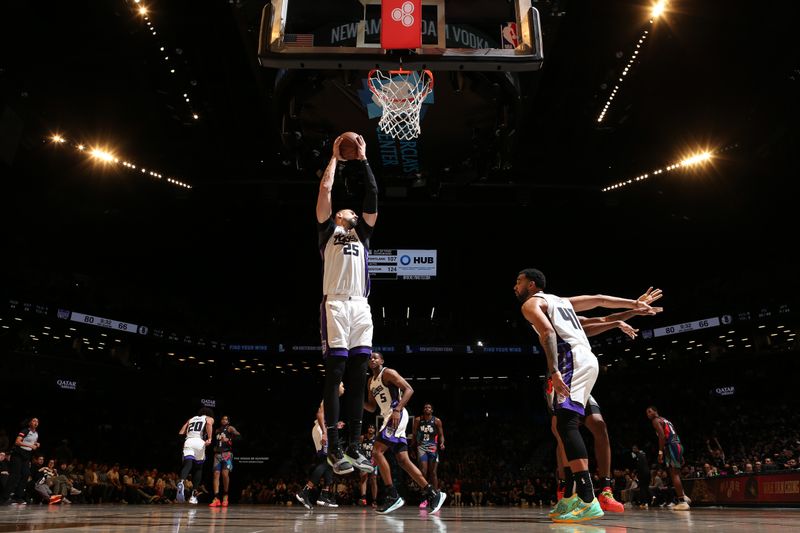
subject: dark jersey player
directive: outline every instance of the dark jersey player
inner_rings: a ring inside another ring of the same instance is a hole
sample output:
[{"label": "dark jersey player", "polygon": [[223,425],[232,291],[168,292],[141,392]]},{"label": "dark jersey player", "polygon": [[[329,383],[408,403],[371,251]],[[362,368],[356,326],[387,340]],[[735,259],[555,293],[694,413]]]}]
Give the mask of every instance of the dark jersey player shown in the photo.
[{"label": "dark jersey player", "polygon": [[[339,152],[341,137],[335,140],[333,154],[321,180],[316,208],[319,237],[319,247],[323,262],[323,299],[321,305],[321,335],[326,369],[323,395],[329,442],[328,459],[336,474],[352,473],[354,467],[365,472],[372,471],[372,464],[358,450],[359,438],[362,432],[363,398],[367,372],[367,359],[371,351],[373,332],[371,312],[367,300],[370,288],[367,266],[369,242],[377,217],[378,188],[375,179],[366,158],[366,143],[358,136],[358,160],[352,162],[364,176],[365,190],[361,218],[351,209],[342,209],[333,214],[331,195],[338,162],[342,159]],[[346,450],[342,450],[335,424],[342,419],[349,428]],[[340,418],[340,400],[337,394],[338,384],[343,381],[349,393],[344,399]]]},{"label": "dark jersey player", "polygon": [[[412,436],[417,449],[417,462],[420,470],[424,477],[429,480],[433,487],[438,489],[437,469],[439,460],[439,450],[444,450],[445,442],[442,420],[433,415],[433,409],[432,404],[428,403],[423,406],[423,415],[414,418]],[[423,500],[419,507],[424,509],[427,505],[427,500]]]},{"label": "dark jersey player", "polygon": [[678,502],[670,509],[682,511],[691,509],[685,496],[680,477],[680,470],[684,463],[683,454],[683,447],[679,437],[672,423],[665,418],[660,416],[655,406],[651,406],[646,409],[646,415],[650,419],[658,437],[659,445],[658,462],[666,465],[671,477]]},{"label": "dark jersey player", "polygon": [[[239,437],[242,435],[230,424],[228,416],[223,416],[220,422],[220,426],[215,430],[214,445],[213,482],[214,498],[210,505],[212,507],[228,507],[228,500],[230,477],[230,473],[233,468],[233,441],[235,437]],[[220,500],[220,476],[222,479],[222,491]]]},{"label": "dark jersey player", "polygon": [[[360,472],[360,497],[358,504],[362,506],[367,506],[367,486],[369,483],[373,506],[376,506],[377,494],[377,467],[374,467],[372,472]],[[376,437],[376,431],[374,425],[369,425],[367,429],[367,433],[361,436],[361,451],[364,456],[371,461]]]}]

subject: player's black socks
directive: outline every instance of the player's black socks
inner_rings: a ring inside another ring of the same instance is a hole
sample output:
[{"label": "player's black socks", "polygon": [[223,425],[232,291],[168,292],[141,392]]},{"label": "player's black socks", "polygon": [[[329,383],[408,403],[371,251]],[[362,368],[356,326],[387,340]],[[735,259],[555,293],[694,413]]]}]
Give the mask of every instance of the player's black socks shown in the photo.
[{"label": "player's black socks", "polygon": [[430,483],[424,487],[422,492],[426,497],[430,497],[434,495],[435,494],[435,490]]},{"label": "player's black socks", "polygon": [[339,445],[338,431],[335,427],[340,418],[340,410],[339,385],[345,372],[346,358],[337,356],[328,356],[325,361],[325,366],[326,374],[323,389],[324,412],[328,439],[328,448],[331,452],[336,450]]},{"label": "player's black socks", "polygon": [[575,480],[572,472],[570,468],[566,467],[564,470],[565,474],[564,497],[567,498],[572,496],[574,492],[574,488]]},{"label": "player's black socks", "polygon": [[588,470],[574,473],[574,476],[576,484],[576,492],[583,502],[588,503],[592,502],[595,498],[592,483],[591,476]]},{"label": "player's black socks", "polygon": [[612,479],[609,477],[604,477],[600,479],[602,483],[601,488],[603,489],[607,488],[611,488],[612,484]]},{"label": "player's black socks", "polygon": [[391,485],[386,487],[386,491],[388,496],[391,498],[397,498],[398,494],[395,485]]}]

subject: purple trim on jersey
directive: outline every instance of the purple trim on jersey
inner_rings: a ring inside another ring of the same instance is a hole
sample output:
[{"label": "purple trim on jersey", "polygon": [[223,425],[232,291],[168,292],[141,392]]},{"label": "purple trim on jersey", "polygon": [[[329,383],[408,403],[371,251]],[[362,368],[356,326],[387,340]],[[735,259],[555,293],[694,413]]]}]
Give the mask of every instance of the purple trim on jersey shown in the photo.
[{"label": "purple trim on jersey", "polygon": [[564,383],[569,387],[571,384],[574,368],[574,363],[571,349],[559,354],[558,363],[559,371],[561,372]]},{"label": "purple trim on jersey", "polygon": [[349,355],[359,355],[359,356],[363,355],[367,356],[371,355],[372,351],[371,347],[361,346],[353,348],[352,347],[349,351]]},{"label": "purple trim on jersey", "polygon": [[[559,370],[562,374],[562,378],[567,387],[571,387],[574,368],[574,360],[572,351],[570,349],[563,353],[559,353]],[[585,415],[584,405],[574,401],[567,397],[563,402],[558,402],[558,395],[556,395],[556,403],[555,408],[558,409],[560,408],[572,410],[583,416]],[[563,342],[563,346],[569,346],[569,345]],[[558,341],[562,341],[559,337]]]},{"label": "purple trim on jersey", "polygon": [[198,460],[193,457],[195,456],[191,456],[191,455],[189,456],[184,456],[183,459],[185,460],[189,459],[193,460],[194,463],[199,464],[203,464],[204,462],[204,460]]},{"label": "purple trim on jersey", "polygon": [[379,435],[380,440],[382,440],[392,444],[407,444],[407,439],[404,437],[399,437],[392,433],[392,435],[388,435],[387,432],[390,428],[388,426],[382,430]]},{"label": "purple trim on jersey", "polygon": [[369,274],[368,261],[368,254],[369,254],[366,244],[364,247],[364,257],[365,279],[366,279],[364,296],[367,297],[369,296],[371,285]]},{"label": "purple trim on jersey", "polygon": [[327,296],[324,296],[322,302],[320,306],[320,327],[321,339],[322,343],[323,357],[327,357],[329,353],[329,348],[327,340],[327,319],[326,306]]},{"label": "purple trim on jersey", "polygon": [[332,356],[343,357],[347,357],[348,355],[348,349],[344,348],[328,348],[327,353],[327,355]]},{"label": "purple trim on jersey", "polygon": [[582,404],[574,401],[570,398],[566,398],[563,402],[556,404],[556,409],[567,409],[575,412],[582,416],[585,416],[585,410]]}]

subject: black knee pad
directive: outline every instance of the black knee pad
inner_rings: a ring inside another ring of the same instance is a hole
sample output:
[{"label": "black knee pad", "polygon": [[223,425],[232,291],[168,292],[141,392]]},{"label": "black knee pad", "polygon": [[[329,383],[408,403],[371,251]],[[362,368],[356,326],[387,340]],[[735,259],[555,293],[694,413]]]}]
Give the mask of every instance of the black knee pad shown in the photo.
[{"label": "black knee pad", "polygon": [[580,414],[568,409],[558,409],[556,414],[558,432],[564,446],[566,456],[568,461],[588,458],[588,454],[584,443],[579,431]]}]

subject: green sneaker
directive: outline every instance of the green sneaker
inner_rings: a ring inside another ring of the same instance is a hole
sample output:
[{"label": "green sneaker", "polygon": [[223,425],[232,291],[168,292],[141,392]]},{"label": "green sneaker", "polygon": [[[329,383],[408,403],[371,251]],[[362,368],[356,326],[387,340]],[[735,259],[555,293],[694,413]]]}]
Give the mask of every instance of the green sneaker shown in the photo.
[{"label": "green sneaker", "polygon": [[548,517],[552,519],[570,511],[574,508],[580,500],[576,493],[571,496],[566,498],[560,499],[548,514]]},{"label": "green sneaker", "polygon": [[553,518],[553,521],[559,523],[570,523],[581,522],[605,516],[596,497],[592,502],[586,503],[579,499],[578,502],[572,509]]}]

